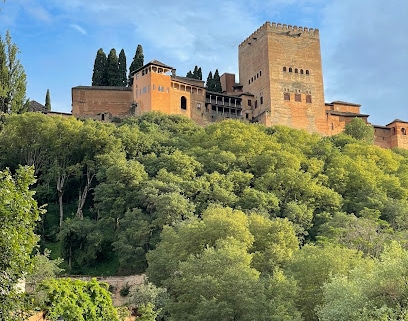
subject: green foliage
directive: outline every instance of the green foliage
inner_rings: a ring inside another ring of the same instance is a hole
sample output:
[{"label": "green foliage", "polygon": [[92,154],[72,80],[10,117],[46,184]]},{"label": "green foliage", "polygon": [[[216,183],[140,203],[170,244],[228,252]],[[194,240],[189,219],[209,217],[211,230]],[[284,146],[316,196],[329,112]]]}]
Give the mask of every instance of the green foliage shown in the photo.
[{"label": "green foliage", "polygon": [[324,246],[305,245],[302,249],[294,254],[293,259],[289,262],[287,267],[288,275],[292,276],[296,281],[299,287],[299,291],[296,300],[297,307],[302,313],[304,320],[318,320],[315,309],[322,304],[323,300],[322,286],[334,276],[345,276],[353,268],[359,265],[363,260],[360,253],[354,250],[347,249],[331,244]]},{"label": "green foliage", "polygon": [[0,171],[0,224],[1,228],[0,233],[0,319],[6,321],[11,320],[15,320],[14,314],[18,315],[24,311],[24,301],[21,293],[17,290],[16,285],[25,275],[31,271],[31,259],[30,255],[38,240],[38,238],[34,233],[35,222],[39,219],[41,212],[34,198],[34,193],[28,189],[35,182],[33,169],[29,167],[19,167],[13,176],[8,169]]},{"label": "green foliage", "polygon": [[358,140],[371,144],[374,142],[374,130],[373,126],[366,123],[365,121],[360,118],[355,117],[351,122],[350,122],[346,124],[345,128],[344,133]]},{"label": "green foliage", "polygon": [[[199,127],[186,117],[154,113],[128,118],[117,124],[77,120],[73,118],[51,117],[36,113],[25,113],[21,115],[4,115],[0,135],[0,168],[9,167],[12,174],[22,165],[32,165],[38,179],[34,186],[36,201],[49,207],[37,229],[42,245],[53,249],[53,254],[64,256],[64,267],[74,273],[142,273],[147,271],[155,286],[166,287],[167,299],[163,294],[151,299],[137,305],[153,303],[152,311],[159,314],[157,319],[188,318],[217,318],[227,318],[240,309],[243,320],[317,320],[316,312],[326,301],[323,289],[334,279],[349,275],[355,267],[379,263],[393,241],[399,241],[401,248],[407,249],[408,153],[402,150],[387,150],[365,143],[345,134],[325,138],[281,126],[267,128],[258,124],[251,124],[230,120]],[[400,310],[379,298],[371,314],[359,311],[364,320],[385,316],[396,319]],[[227,279],[232,276],[249,292],[247,298]],[[234,300],[240,300],[246,305],[256,300],[256,311],[238,304]],[[258,293],[254,294],[251,289],[256,286]],[[188,316],[186,311],[198,312]],[[215,291],[211,298],[208,290]],[[190,281],[196,288],[189,288]]]},{"label": "green foliage", "polygon": [[106,86],[107,84],[107,76],[106,72],[107,68],[107,57],[102,48],[100,48],[97,52],[94,64],[92,80],[92,86]]},{"label": "green foliage", "polygon": [[47,319],[51,321],[56,320],[60,317],[68,321],[110,321],[119,320],[117,310],[113,307],[111,298],[106,284],[99,283],[94,279],[90,281],[73,280],[61,278],[62,279],[53,279],[44,281],[41,285],[41,289],[43,296],[43,300],[38,303],[40,308],[47,312]]},{"label": "green foliage", "polygon": [[4,41],[0,34],[0,113],[21,113],[27,111],[28,105],[28,101],[26,98],[26,75],[23,67],[17,57],[19,51],[17,46],[13,43],[9,32],[7,30]]},{"label": "green foliage", "polygon": [[408,315],[407,297],[408,293],[407,281],[408,261],[408,252],[402,248],[398,243],[392,242],[378,259],[373,259],[367,264],[359,266],[352,270],[348,277],[340,276],[334,278],[331,282],[326,284],[324,288],[324,300],[322,305],[318,309],[319,320],[327,321],[336,320],[405,320]]}]

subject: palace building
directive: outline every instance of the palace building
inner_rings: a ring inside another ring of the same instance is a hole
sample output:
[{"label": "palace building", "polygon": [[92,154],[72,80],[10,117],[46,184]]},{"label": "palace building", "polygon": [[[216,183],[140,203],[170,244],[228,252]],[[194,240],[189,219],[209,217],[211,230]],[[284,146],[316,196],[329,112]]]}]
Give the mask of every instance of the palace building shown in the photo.
[{"label": "palace building", "polygon": [[[156,60],[151,61],[133,73],[133,87],[103,87],[79,86],[72,88],[72,114],[79,118],[92,118],[107,121],[116,117],[138,116],[151,111],[159,111],[166,114],[183,115],[204,126],[228,118],[260,123],[268,126],[283,125],[326,136],[337,134],[343,131],[346,124],[356,117],[362,118],[367,124],[369,115],[360,113],[360,105],[343,101],[325,102],[319,31],[316,29],[266,22],[238,46],[239,83],[234,74],[224,73],[221,77],[222,93],[207,91],[203,81],[176,75],[176,69]],[[372,125],[375,130],[375,144],[384,148],[408,148],[408,122],[397,119],[384,126]]]}]

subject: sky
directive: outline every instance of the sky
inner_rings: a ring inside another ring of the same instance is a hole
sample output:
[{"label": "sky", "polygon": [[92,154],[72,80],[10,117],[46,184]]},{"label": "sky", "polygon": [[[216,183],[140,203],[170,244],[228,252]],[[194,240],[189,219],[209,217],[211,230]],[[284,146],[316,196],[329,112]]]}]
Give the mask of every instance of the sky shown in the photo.
[{"label": "sky", "polygon": [[404,0],[184,0],[92,0],[0,0],[0,34],[3,39],[7,30],[20,50],[19,58],[27,75],[27,98],[45,104],[46,89],[50,89],[52,111],[71,112],[71,87],[91,85],[92,73],[97,50],[101,47],[107,55],[113,47],[119,53],[122,48],[125,52],[129,68],[138,44],[142,45],[146,63],[156,59],[177,69],[177,75],[183,76],[196,65],[202,68],[204,81],[210,71],[235,73],[238,83],[238,45],[263,24],[267,21],[319,29],[326,102],[338,100],[361,104],[361,113],[370,114],[369,121],[377,125],[385,125],[396,119],[408,120],[408,52],[408,1]]}]

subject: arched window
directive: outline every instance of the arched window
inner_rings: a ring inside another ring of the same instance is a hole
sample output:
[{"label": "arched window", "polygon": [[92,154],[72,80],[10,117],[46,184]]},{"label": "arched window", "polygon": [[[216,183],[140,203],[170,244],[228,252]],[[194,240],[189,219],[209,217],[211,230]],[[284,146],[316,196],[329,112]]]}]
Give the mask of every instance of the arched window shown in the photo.
[{"label": "arched window", "polygon": [[292,67],[289,67],[289,72],[292,72]]},{"label": "arched window", "polygon": [[406,129],[405,128],[401,128],[401,131],[402,135],[406,135]]},{"label": "arched window", "polygon": [[298,73],[298,69],[296,67],[295,69],[295,73]]},{"label": "arched window", "polygon": [[287,68],[285,67],[283,67],[283,72],[286,72],[287,70]]},{"label": "arched window", "polygon": [[309,75],[310,74],[308,69],[307,71],[306,69],[306,75]]},{"label": "arched window", "polygon": [[304,73],[303,69],[300,69],[300,74],[304,74]]},{"label": "arched window", "polygon": [[181,99],[181,104],[180,106],[182,110],[187,110],[187,100],[185,96],[182,96]]}]

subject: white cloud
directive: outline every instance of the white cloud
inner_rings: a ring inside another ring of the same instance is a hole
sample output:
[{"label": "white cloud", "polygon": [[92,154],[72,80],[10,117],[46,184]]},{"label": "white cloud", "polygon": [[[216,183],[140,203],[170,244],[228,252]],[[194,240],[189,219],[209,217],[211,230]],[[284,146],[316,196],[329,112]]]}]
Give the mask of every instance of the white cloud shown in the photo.
[{"label": "white cloud", "polygon": [[83,28],[80,26],[76,24],[71,24],[70,27],[75,30],[79,32],[84,35],[87,35],[87,31]]}]

